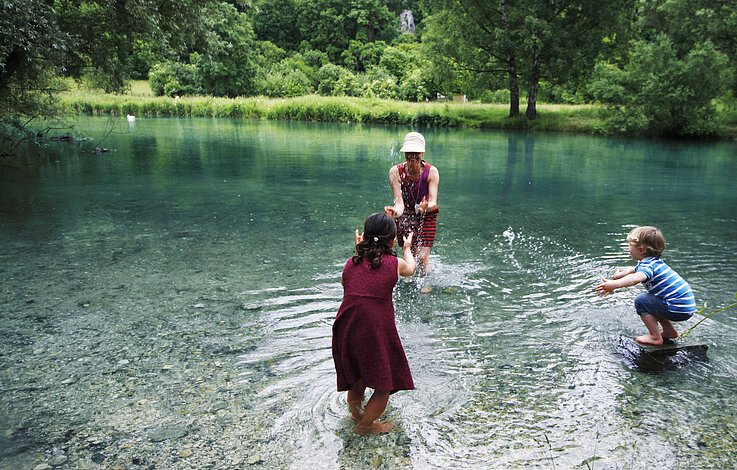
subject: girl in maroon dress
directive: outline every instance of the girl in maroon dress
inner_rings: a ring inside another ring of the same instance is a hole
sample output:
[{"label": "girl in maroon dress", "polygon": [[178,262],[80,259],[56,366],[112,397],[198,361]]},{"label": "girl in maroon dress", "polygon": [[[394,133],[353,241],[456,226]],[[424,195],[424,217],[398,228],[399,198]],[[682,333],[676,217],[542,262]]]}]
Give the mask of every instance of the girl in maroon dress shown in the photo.
[{"label": "girl in maroon dress", "polygon": [[[336,370],[338,391],[348,391],[347,400],[352,417],[356,423],[354,430],[358,435],[387,433],[392,427],[391,421],[378,422],[378,418],[384,413],[390,395],[396,391],[415,389],[407,359],[396,328],[392,293],[400,275],[411,276],[415,270],[415,261],[411,252],[412,233],[404,237],[403,258],[399,259],[392,252],[396,235],[396,225],[394,219],[383,213],[374,213],[366,219],[363,234],[355,233],[356,253],[345,265],[341,280],[344,290],[344,297],[333,326],[332,352]],[[365,407],[361,410],[366,387],[375,390]]]}]

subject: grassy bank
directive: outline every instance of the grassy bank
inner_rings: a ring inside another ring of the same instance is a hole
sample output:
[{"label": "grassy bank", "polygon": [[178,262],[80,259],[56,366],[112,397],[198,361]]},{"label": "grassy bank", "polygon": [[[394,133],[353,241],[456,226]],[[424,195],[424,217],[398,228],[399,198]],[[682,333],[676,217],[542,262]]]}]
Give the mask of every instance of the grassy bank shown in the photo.
[{"label": "grassy bank", "polygon": [[[416,126],[421,127],[462,127],[584,133],[600,133],[603,124],[599,114],[599,107],[594,105],[578,105],[538,104],[538,118],[530,122],[523,117],[508,118],[508,105],[446,102],[413,103],[400,101],[345,97],[327,97],[312,95],[287,99],[277,99],[262,97],[237,98],[193,97],[170,98],[153,96],[146,80],[133,82],[130,93],[125,95],[114,95],[86,90],[75,89],[61,94],[61,103],[68,112],[79,114],[107,114],[147,116],[220,117],[358,123],[371,123]],[[726,138],[737,139],[737,108],[723,107],[720,112]]]},{"label": "grassy bank", "polygon": [[508,118],[508,105],[442,102],[415,103],[375,99],[344,97],[326,97],[314,95],[285,99],[276,99],[260,97],[239,98],[189,97],[174,98],[153,96],[146,82],[134,82],[131,92],[125,95],[114,95],[86,90],[73,90],[60,94],[61,103],[68,112],[80,114],[108,114],[146,116],[213,117],[236,117],[262,119],[389,124],[435,127],[467,127],[497,129],[519,129],[595,133],[600,123],[596,107],[589,105],[580,106],[539,104],[538,109],[538,120],[528,121],[522,117],[514,119]]}]

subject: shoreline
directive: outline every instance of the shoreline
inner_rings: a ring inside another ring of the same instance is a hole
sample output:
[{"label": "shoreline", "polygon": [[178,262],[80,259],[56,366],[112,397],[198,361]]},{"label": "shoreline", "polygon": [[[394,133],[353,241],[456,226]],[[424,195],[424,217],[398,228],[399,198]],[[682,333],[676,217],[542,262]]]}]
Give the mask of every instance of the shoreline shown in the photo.
[{"label": "shoreline", "polygon": [[[523,104],[520,117],[508,118],[508,104],[493,104],[445,102],[406,102],[371,98],[337,97],[313,95],[291,98],[248,97],[230,98],[202,96],[168,97],[153,97],[147,87],[138,84],[130,95],[116,95],[94,92],[69,91],[59,94],[61,107],[64,113],[95,115],[127,115],[154,117],[196,117],[243,118],[363,124],[408,125],[419,127],[466,128],[544,132],[558,132],[625,137],[652,137],[605,133],[600,112],[603,108],[599,105],[538,104],[538,117],[534,120],[526,120]],[[727,122],[721,135],[703,140],[737,140],[737,123]]]}]

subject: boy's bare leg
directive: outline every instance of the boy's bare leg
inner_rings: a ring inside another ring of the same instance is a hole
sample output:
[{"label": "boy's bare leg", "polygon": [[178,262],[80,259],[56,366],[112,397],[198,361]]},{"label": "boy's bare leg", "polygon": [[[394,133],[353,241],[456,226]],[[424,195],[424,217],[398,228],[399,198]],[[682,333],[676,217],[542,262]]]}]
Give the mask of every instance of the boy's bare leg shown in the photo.
[{"label": "boy's bare leg", "polygon": [[360,407],[364,399],[365,389],[366,388],[361,378],[353,384],[351,389],[348,391],[347,400],[352,419],[357,423],[361,422],[362,416]]},{"label": "boy's bare leg", "polygon": [[650,345],[659,346],[663,344],[663,339],[660,332],[658,319],[654,316],[650,314],[644,314],[640,316],[648,331],[647,335],[636,336],[635,341],[644,345]]},{"label": "boy's bare leg", "polygon": [[673,339],[678,338],[679,334],[673,325],[672,322],[667,319],[660,317],[656,317],[657,321],[659,322],[662,327],[662,338]]},{"label": "boy's bare leg", "polygon": [[379,434],[389,432],[394,424],[390,421],[380,422],[376,420],[384,413],[391,392],[387,391],[379,391],[375,390],[364,409],[363,417],[354,428],[354,431],[360,435],[371,434]]}]

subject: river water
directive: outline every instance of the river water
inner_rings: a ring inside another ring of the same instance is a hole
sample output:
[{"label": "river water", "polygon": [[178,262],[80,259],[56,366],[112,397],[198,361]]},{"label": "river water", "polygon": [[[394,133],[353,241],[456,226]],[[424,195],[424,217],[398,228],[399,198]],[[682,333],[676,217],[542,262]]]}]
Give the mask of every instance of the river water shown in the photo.
[{"label": "river water", "polygon": [[[737,462],[737,322],[733,309],[706,320],[684,342],[708,345],[707,355],[683,352],[653,362],[625,341],[645,331],[631,304],[639,286],[599,299],[592,290],[599,280],[630,264],[624,236],[635,225],[657,225],[669,240],[664,259],[691,283],[699,303],[710,310],[732,303],[737,289],[737,144],[663,141],[467,130],[423,130],[427,141],[426,159],[440,168],[440,217],[429,277],[401,280],[395,291],[396,320],[418,389],[392,395],[386,415],[396,426],[389,435],[355,437],[343,394],[337,393],[330,348],[332,322],[341,300],[340,272],[352,252],[353,232],[366,216],[391,202],[387,170],[402,158],[398,150],[406,128],[229,120],[139,118],[134,124],[103,118],[80,118],[73,131],[76,142],[50,142],[40,164],[0,170],[0,332],[0,468],[347,468],[725,468]],[[678,329],[684,331],[703,317],[698,315]]]}]

